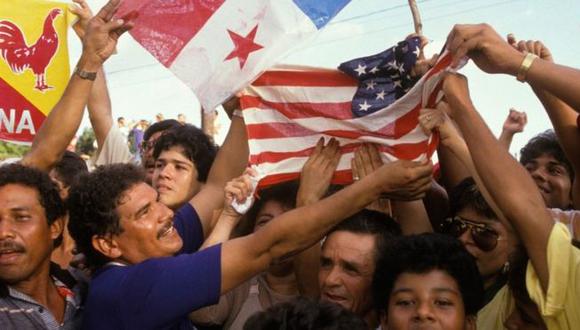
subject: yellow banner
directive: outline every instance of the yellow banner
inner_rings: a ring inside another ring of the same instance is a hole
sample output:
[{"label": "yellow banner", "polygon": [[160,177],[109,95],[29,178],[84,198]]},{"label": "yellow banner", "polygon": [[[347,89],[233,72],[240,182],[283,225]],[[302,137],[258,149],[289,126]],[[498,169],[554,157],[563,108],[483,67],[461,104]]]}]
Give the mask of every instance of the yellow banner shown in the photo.
[{"label": "yellow banner", "polygon": [[30,144],[45,118],[60,98],[68,82],[70,73],[67,40],[68,27],[74,18],[73,14],[68,11],[68,3],[40,0],[1,0],[0,5],[0,140]]}]

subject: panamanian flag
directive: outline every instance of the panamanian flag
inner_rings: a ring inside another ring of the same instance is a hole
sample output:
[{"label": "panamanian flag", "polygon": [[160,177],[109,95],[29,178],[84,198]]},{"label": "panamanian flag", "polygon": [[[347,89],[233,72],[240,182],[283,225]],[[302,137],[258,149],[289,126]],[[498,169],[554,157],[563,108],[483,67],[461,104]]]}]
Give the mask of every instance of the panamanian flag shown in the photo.
[{"label": "panamanian flag", "polygon": [[118,15],[122,17],[135,11],[139,14],[135,21],[135,26],[130,32],[135,39],[165,66],[193,90],[206,110],[210,111],[248,84],[266,69],[274,64],[292,48],[307,40],[322,28],[348,4],[351,0],[137,0],[126,0]]}]

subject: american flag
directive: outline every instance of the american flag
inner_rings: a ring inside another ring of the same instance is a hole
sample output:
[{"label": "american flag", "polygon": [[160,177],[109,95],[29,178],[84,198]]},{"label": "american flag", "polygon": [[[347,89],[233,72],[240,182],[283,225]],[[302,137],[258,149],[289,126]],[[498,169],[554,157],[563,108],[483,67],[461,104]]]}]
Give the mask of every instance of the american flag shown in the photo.
[{"label": "american flag", "polygon": [[273,69],[264,73],[245,90],[241,98],[241,106],[247,129],[250,152],[250,163],[256,166],[260,177],[259,188],[298,178],[301,170],[320,137],[327,139],[334,137],[340,142],[342,155],[332,183],[347,184],[352,183],[351,161],[357,148],[364,142],[377,144],[385,162],[401,159],[420,160],[431,156],[436,148],[438,140],[437,136],[430,137],[425,135],[418,124],[418,116],[421,108],[435,106],[440,89],[442,76],[451,63],[451,56],[446,52],[439,57],[438,62],[402,97],[387,107],[362,117],[355,116],[351,110],[353,97],[356,93],[359,82],[338,70],[330,70],[295,68]]}]

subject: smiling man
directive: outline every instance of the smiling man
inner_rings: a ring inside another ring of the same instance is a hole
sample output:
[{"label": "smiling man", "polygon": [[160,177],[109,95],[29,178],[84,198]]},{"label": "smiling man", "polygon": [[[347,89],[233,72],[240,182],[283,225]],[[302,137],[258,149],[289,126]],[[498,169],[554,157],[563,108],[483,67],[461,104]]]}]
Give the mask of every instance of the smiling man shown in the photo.
[{"label": "smiling man", "polygon": [[572,208],[572,184],[574,180],[574,173],[572,165],[566,157],[553,130],[548,130],[533,137],[520,151],[520,162],[526,169],[534,180],[545,202],[547,207],[565,210]]},{"label": "smiling man", "polygon": [[[201,307],[217,303],[220,296],[263,271],[273,262],[277,262],[313,244],[341,220],[351,215],[378,198],[382,192],[401,198],[420,198],[430,186],[432,165],[399,161],[387,164],[363,179],[329,197],[314,204],[281,214],[253,234],[225,242],[196,252],[203,241],[203,227],[192,207],[182,208],[175,214],[160,201],[158,193],[145,183],[144,173],[133,165],[119,164],[101,167],[84,177],[72,190],[69,198],[70,218],[69,228],[79,250],[86,255],[88,265],[95,270],[85,308],[84,329],[136,328],[141,329],[183,329],[192,327],[187,314]],[[250,178],[244,178],[246,196],[250,189]]]},{"label": "smiling man", "polygon": [[328,234],[322,246],[319,276],[319,281],[321,300],[337,303],[347,310],[353,312],[366,321],[370,329],[374,329],[378,324],[378,319],[372,308],[371,284],[379,251],[384,249],[389,241],[400,234],[400,229],[396,223],[383,213],[367,210],[363,210],[342,222]]},{"label": "smiling man", "polygon": [[74,281],[69,275],[50,262],[53,243],[62,233],[65,208],[60,198],[58,189],[46,173],[17,164],[0,167],[0,329],[74,329],[80,327],[80,296],[73,287]]}]

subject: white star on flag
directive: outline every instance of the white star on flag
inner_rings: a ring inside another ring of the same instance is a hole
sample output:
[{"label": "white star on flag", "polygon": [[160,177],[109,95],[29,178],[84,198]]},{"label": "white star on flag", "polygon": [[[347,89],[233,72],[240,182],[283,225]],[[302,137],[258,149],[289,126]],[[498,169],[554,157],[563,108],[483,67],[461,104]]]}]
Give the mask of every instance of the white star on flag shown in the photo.
[{"label": "white star on flag", "polygon": [[397,80],[393,82],[395,86],[400,87],[398,88],[402,88],[402,85],[400,80]]},{"label": "white star on flag", "polygon": [[379,71],[381,70],[376,66],[372,68],[369,72],[373,74],[378,72]]},{"label": "white star on flag", "polygon": [[364,75],[362,74],[366,74],[366,66],[359,64],[357,68],[357,69],[353,70],[357,72],[359,76]]},{"label": "white star on flag", "polygon": [[386,94],[384,90],[380,91],[382,92],[376,94],[376,100],[384,100],[384,98]]},{"label": "white star on flag", "polygon": [[405,72],[404,65],[404,63],[401,63],[398,69],[401,74]]},{"label": "white star on flag", "polygon": [[363,104],[359,104],[360,110],[363,111],[368,111],[368,109],[372,106],[366,102],[366,99]]},{"label": "white star on flag", "polygon": [[373,90],[375,87],[376,83],[372,80],[366,83],[366,89],[369,90]]},{"label": "white star on flag", "polygon": [[398,66],[396,60],[392,60],[394,61],[387,63],[387,67],[390,67],[394,69],[398,69]]}]

